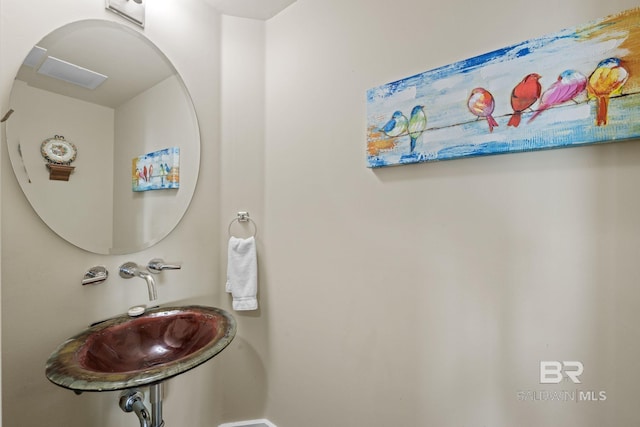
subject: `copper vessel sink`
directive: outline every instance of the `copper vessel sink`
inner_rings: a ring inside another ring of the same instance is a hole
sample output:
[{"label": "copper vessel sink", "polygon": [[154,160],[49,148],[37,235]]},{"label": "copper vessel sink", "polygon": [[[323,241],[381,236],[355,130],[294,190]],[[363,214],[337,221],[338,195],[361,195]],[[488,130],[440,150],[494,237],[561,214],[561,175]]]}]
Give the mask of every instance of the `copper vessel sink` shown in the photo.
[{"label": "copper vessel sink", "polygon": [[119,390],[156,383],[183,373],[209,360],[225,348],[234,338],[236,330],[235,320],[229,313],[217,308],[201,306],[155,308],[138,317],[123,315],[98,324],[65,341],[51,355],[46,364],[46,377],[55,384],[76,391],[100,391]]}]

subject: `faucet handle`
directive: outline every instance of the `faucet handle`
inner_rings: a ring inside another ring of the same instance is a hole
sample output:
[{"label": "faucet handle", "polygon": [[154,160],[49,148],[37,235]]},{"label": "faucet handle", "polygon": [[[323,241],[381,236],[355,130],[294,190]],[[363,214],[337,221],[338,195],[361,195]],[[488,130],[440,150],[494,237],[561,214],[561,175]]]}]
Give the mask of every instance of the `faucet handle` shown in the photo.
[{"label": "faucet handle", "polygon": [[159,258],[155,258],[148,263],[147,268],[151,273],[158,274],[164,270],[176,270],[181,269],[181,263],[174,262],[172,263],[168,263],[163,260]]},{"label": "faucet handle", "polygon": [[107,269],[103,266],[95,266],[88,270],[85,274],[82,280],[82,285],[93,284],[97,284],[105,281],[108,277],[108,273]]}]

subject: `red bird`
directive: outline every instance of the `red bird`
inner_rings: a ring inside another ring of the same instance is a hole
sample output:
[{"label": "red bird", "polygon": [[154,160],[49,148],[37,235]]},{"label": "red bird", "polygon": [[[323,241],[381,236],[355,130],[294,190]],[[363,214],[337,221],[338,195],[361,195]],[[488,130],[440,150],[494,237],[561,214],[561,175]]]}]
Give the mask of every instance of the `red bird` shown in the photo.
[{"label": "red bird", "polygon": [[519,126],[522,112],[533,105],[537,101],[541,94],[541,86],[538,80],[542,77],[536,73],[531,73],[524,77],[522,81],[514,87],[511,96],[511,103],[514,113],[511,117],[507,125],[517,127]]}]

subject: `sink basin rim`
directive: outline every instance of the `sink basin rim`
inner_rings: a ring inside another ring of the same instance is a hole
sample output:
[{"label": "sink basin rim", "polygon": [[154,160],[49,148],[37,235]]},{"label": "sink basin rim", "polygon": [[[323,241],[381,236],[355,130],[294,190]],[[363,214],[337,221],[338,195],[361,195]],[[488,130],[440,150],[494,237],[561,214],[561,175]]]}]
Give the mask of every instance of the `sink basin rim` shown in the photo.
[{"label": "sink basin rim", "polygon": [[[236,323],[234,318],[224,310],[214,307],[194,305],[187,306],[175,306],[159,307],[147,310],[142,316],[133,317],[123,314],[90,327],[66,340],[57,347],[46,362],[45,372],[48,379],[56,385],[76,391],[111,391],[143,386],[160,382],[168,379],[192,369],[209,360],[223,350],[235,338],[236,328]],[[76,357],[86,343],[88,337],[94,334],[125,323],[138,321],[147,318],[169,316],[183,313],[193,313],[216,317],[220,323],[220,328],[211,342],[185,357],[180,358],[175,361],[154,366],[142,370],[118,372],[106,372],[89,369],[80,365]]]}]

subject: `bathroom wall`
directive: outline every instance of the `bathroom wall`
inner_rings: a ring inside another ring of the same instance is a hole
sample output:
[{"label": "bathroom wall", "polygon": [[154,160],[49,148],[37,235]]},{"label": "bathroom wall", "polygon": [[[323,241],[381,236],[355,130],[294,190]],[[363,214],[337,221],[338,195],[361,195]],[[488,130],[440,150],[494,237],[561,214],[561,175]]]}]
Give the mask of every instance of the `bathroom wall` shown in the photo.
[{"label": "bathroom wall", "polygon": [[[147,2],[147,26],[142,32],[163,51],[181,74],[193,97],[202,137],[201,164],[196,192],[183,220],[170,236],[152,248],[129,255],[104,256],[88,253],[65,242],[54,234],[34,213],[19,187],[9,161],[3,134],[1,174],[2,212],[2,354],[3,426],[46,425],[71,427],[87,425],[109,427],[139,424],[134,415],[123,413],[118,407],[118,393],[86,393],[80,396],[49,383],[44,374],[44,364],[51,351],[66,338],[78,332],[90,323],[123,312],[134,304],[148,303],[146,286],[143,280],[119,278],[117,267],[128,260],[144,264],[156,256],[171,261],[183,261],[183,270],[162,274],[158,279],[158,304],[202,303],[207,305],[216,304],[223,296],[218,284],[219,264],[220,218],[218,208],[220,196],[219,145],[220,15],[201,0],[156,0]],[[0,111],[9,109],[9,93],[18,67],[33,44],[57,27],[81,19],[107,19],[137,28],[105,10],[103,0],[67,0],[55,2],[44,0],[1,0],[0,13]],[[166,425],[213,426],[221,411],[215,394],[225,387],[216,375],[217,365],[227,358],[223,353],[213,361],[167,383],[164,405]],[[108,281],[98,286],[81,286],[80,281],[85,271],[95,265],[105,265],[110,273]]]},{"label": "bathroom wall", "polygon": [[[197,140],[199,136],[197,132],[197,118],[193,116],[190,101],[184,94],[182,83],[173,75],[115,109],[116,136],[117,144],[114,156],[116,169],[114,184],[114,230],[119,230],[113,237],[114,247],[120,248],[137,247],[136,241],[153,241],[155,236],[166,234],[167,224],[175,225],[180,219],[169,206],[182,206],[188,204],[189,193],[175,189],[142,193],[131,191],[131,159],[144,154],[171,147],[181,148],[179,164],[186,165],[196,164],[198,152],[184,148],[191,145],[185,142]],[[196,184],[197,176],[193,170],[185,169],[180,176],[180,188],[190,188]]]},{"label": "bathroom wall", "polygon": [[[264,21],[226,16],[221,18],[221,118],[223,125],[221,131],[220,169],[222,181],[220,207],[223,224],[219,249],[221,254],[219,281],[224,284],[226,280],[227,245],[229,233],[239,237],[247,237],[256,232],[260,289],[259,311],[233,312],[238,324],[238,332],[229,359],[219,374],[219,378],[225,385],[224,392],[219,396],[222,410],[221,415],[224,421],[233,421],[261,418],[266,409],[268,376],[273,375],[267,371],[269,336],[270,306],[268,299],[270,289],[264,278],[266,267],[265,209],[268,199],[264,188],[265,166],[265,86],[266,56],[265,45],[266,25]],[[257,232],[251,223],[231,222],[238,211],[247,211],[257,227]],[[223,308],[230,309],[230,298],[221,298],[220,303]],[[289,213],[292,219],[295,213]]]},{"label": "bathroom wall", "polygon": [[[90,243],[95,248],[112,248],[113,187],[114,109],[86,102],[33,87],[22,81],[17,81],[12,90],[11,108],[15,110],[7,124],[12,131],[8,132],[7,150],[15,150],[13,157],[18,163],[22,162],[25,167],[18,167],[19,178],[25,192],[29,192],[31,203],[35,210],[48,218],[52,227],[74,242],[83,241],[85,236],[92,235]],[[61,135],[77,145],[81,154],[73,164],[75,169],[68,182],[49,180],[49,170],[45,165],[40,150],[42,134],[52,138],[56,135]],[[104,225],[96,230],[90,221],[75,221],[71,228],[68,219],[70,211]],[[84,194],[79,199],[76,194]]]},{"label": "bathroom wall", "polygon": [[[373,170],[365,167],[365,91],[372,87],[637,6],[637,0],[504,1],[441,1],[300,0],[265,24],[265,143],[240,136],[222,140],[225,176],[244,179],[224,181],[223,205],[243,207],[256,197],[263,202],[255,207],[259,241],[261,312],[237,315],[242,335],[222,376],[228,378],[223,407],[225,421],[267,417],[280,427],[425,426],[626,426],[638,424],[637,395],[640,350],[638,273],[640,150],[638,141],[532,153],[515,154]],[[580,386],[568,380],[554,387],[539,383],[540,360],[581,361],[584,365]],[[576,390],[605,393],[607,400],[572,402],[519,400],[518,392]],[[262,26],[225,18],[226,37],[247,28],[257,38]],[[259,89],[238,92],[246,106],[261,101]],[[226,194],[239,187],[244,196]],[[251,126],[251,115],[244,115],[246,127]],[[546,85],[556,76],[542,76]]]}]

